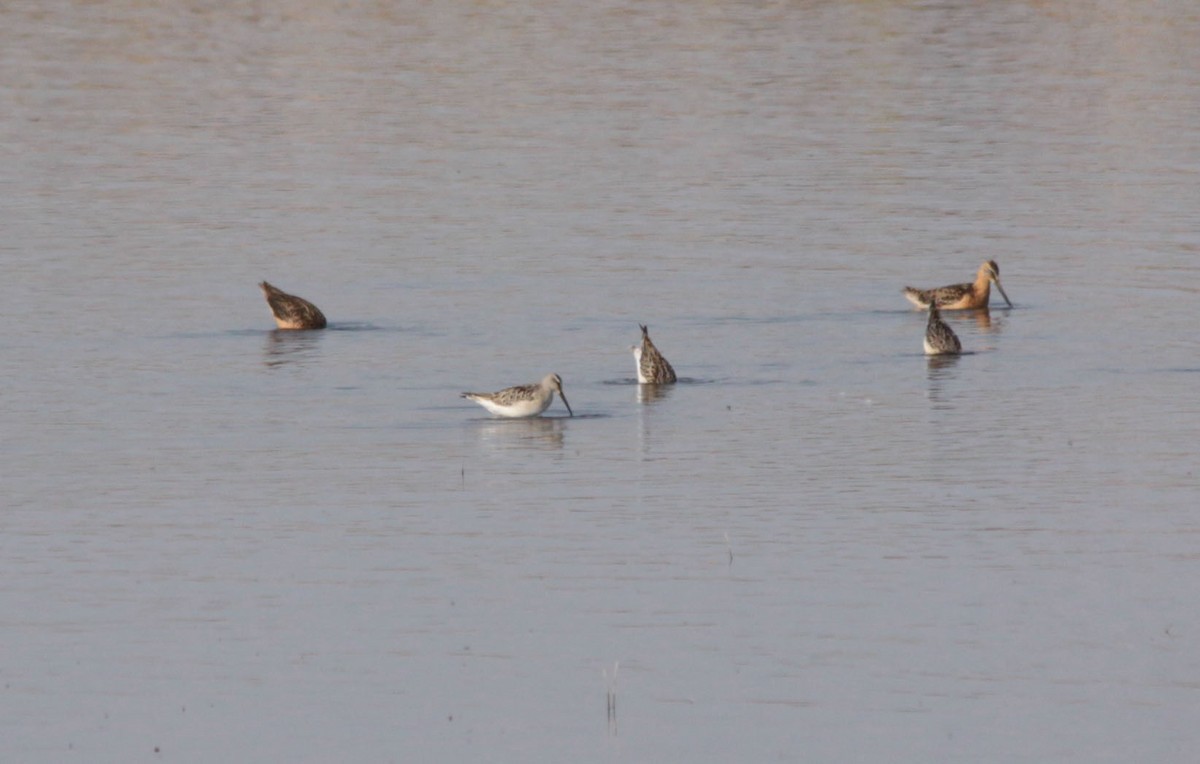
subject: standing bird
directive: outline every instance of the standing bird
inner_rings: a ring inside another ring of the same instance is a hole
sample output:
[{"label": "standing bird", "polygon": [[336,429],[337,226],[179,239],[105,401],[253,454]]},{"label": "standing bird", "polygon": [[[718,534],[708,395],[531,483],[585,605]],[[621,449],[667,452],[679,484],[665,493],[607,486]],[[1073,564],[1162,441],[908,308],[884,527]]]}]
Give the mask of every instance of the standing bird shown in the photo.
[{"label": "standing bird", "polygon": [[315,305],[299,297],[285,293],[264,280],[259,285],[272,312],[279,329],[320,329],[326,327],[326,318]]},{"label": "standing bird", "polygon": [[676,374],[670,363],[662,356],[649,337],[647,326],[639,324],[642,334],[642,346],[633,346],[632,349],[637,369],[638,382],[642,384],[668,384],[676,382]]},{"label": "standing bird", "polygon": [[903,290],[905,297],[915,305],[923,309],[936,299],[938,307],[947,310],[974,309],[987,309],[989,301],[991,282],[995,284],[1009,307],[1013,307],[1000,282],[998,264],[993,260],[988,260],[981,265],[973,283],[962,283],[924,290],[906,286]]},{"label": "standing bird", "polygon": [[461,396],[477,403],[495,415],[514,418],[537,416],[546,410],[552,402],[556,391],[573,418],[573,412],[563,392],[561,377],[553,372],[545,376],[540,382],[511,387],[492,393],[483,393],[463,392]]},{"label": "standing bird", "polygon": [[936,304],[930,303],[929,314],[924,342],[924,350],[927,355],[956,355],[961,353],[961,344],[959,339],[948,325],[941,318],[939,310]]}]

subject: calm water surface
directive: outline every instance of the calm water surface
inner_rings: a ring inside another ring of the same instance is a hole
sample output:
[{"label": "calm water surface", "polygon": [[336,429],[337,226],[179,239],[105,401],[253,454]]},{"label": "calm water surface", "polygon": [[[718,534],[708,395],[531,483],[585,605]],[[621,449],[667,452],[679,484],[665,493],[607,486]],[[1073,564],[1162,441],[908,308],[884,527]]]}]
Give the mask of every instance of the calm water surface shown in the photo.
[{"label": "calm water surface", "polygon": [[[1197,435],[1200,430],[1200,11],[1192,2],[562,3],[62,3],[0,8],[0,307],[8,328],[0,340],[0,758],[13,761],[1191,761],[1200,742],[1200,538]],[[949,317],[969,354],[940,364],[921,355],[924,315],[908,309],[899,288],[967,281],[984,259],[995,258],[1016,308]],[[556,403],[541,420],[497,421],[456,393],[530,381],[558,371],[577,417]],[[276,333],[255,283],[264,278],[315,301],[333,321],[324,333]],[[640,321],[686,380],[655,395],[631,383]]]}]

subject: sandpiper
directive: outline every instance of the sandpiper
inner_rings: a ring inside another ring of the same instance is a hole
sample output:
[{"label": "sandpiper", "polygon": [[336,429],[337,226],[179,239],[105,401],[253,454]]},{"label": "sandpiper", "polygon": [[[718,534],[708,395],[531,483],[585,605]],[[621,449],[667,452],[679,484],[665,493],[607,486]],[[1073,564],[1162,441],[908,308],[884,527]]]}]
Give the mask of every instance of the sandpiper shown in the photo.
[{"label": "sandpiper", "polygon": [[571,416],[573,412],[563,392],[561,376],[552,373],[545,376],[540,382],[511,387],[492,393],[483,393],[463,392],[461,397],[474,401],[495,415],[514,418],[537,416],[546,410],[552,402],[554,393],[558,393]]},{"label": "sandpiper", "polygon": [[950,285],[931,289],[922,290],[905,286],[903,292],[906,298],[915,305],[923,309],[929,306],[934,299],[940,309],[948,310],[987,309],[989,301],[991,282],[995,284],[1009,307],[1013,307],[1000,282],[998,264],[993,260],[988,260],[981,265],[974,282]]},{"label": "sandpiper", "polygon": [[272,312],[279,329],[320,329],[326,327],[326,318],[315,305],[299,297],[285,293],[264,280],[259,285]]},{"label": "sandpiper", "polygon": [[637,369],[638,382],[642,384],[668,384],[676,382],[676,375],[670,363],[663,357],[649,337],[647,326],[639,324],[642,334],[642,344],[631,348],[634,356]]},{"label": "sandpiper", "polygon": [[961,353],[961,344],[959,339],[948,325],[941,318],[937,304],[931,303],[929,307],[929,314],[924,342],[924,350],[927,355],[956,355]]}]

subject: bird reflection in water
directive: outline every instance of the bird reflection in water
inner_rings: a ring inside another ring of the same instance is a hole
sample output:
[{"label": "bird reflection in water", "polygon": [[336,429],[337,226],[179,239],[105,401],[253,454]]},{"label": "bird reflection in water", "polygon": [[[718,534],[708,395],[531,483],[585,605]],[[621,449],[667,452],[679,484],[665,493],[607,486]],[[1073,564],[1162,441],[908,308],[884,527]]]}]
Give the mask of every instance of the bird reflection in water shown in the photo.
[{"label": "bird reflection in water", "polygon": [[675,391],[675,385],[667,384],[638,384],[635,389],[638,403],[645,404],[652,404],[667,398]]},{"label": "bird reflection in water", "polygon": [[264,364],[269,367],[275,367],[291,364],[303,364],[315,357],[318,344],[326,334],[322,332],[296,331],[276,329],[268,332],[264,353]]},{"label": "bird reflection in water", "polygon": [[954,409],[953,403],[946,393],[944,385],[948,380],[952,380],[958,375],[955,368],[960,361],[962,356],[958,354],[927,355],[928,399],[932,402],[935,409]]},{"label": "bird reflection in water", "polygon": [[981,309],[962,311],[952,314],[943,314],[943,318],[956,324],[961,324],[973,320],[979,333],[983,334],[998,333],[1003,331],[1007,311],[1001,310],[994,319],[987,307]]},{"label": "bird reflection in water", "polygon": [[481,443],[497,448],[526,448],[538,450],[560,450],[563,445],[563,438],[567,417],[529,417],[531,418],[490,419],[479,422],[478,433]]},{"label": "bird reflection in water", "polygon": [[987,308],[967,312],[975,321],[977,327],[980,332],[990,332],[992,326],[990,314],[989,310]]}]

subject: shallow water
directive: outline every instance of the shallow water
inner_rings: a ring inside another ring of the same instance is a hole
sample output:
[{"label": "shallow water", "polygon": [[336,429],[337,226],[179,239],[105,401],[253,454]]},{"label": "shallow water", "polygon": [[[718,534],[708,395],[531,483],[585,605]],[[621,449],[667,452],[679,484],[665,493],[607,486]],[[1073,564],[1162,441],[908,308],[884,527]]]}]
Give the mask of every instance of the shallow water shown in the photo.
[{"label": "shallow water", "polygon": [[[616,2],[586,4],[308,5],[9,4],[0,10],[3,308],[0,558],[0,752],[7,761],[137,760],[1191,761],[1200,699],[1197,488],[1200,105],[1200,13],[1190,2],[689,4]],[[920,353],[925,316],[908,308],[899,288],[964,281],[994,257],[1015,308],[946,315],[969,353],[931,361]],[[538,420],[498,421],[457,393],[532,381],[558,371],[576,417],[557,402]],[[256,284],[265,278],[318,304],[332,322],[325,332],[276,332]],[[632,384],[640,321],[682,378],[663,390]]]}]

